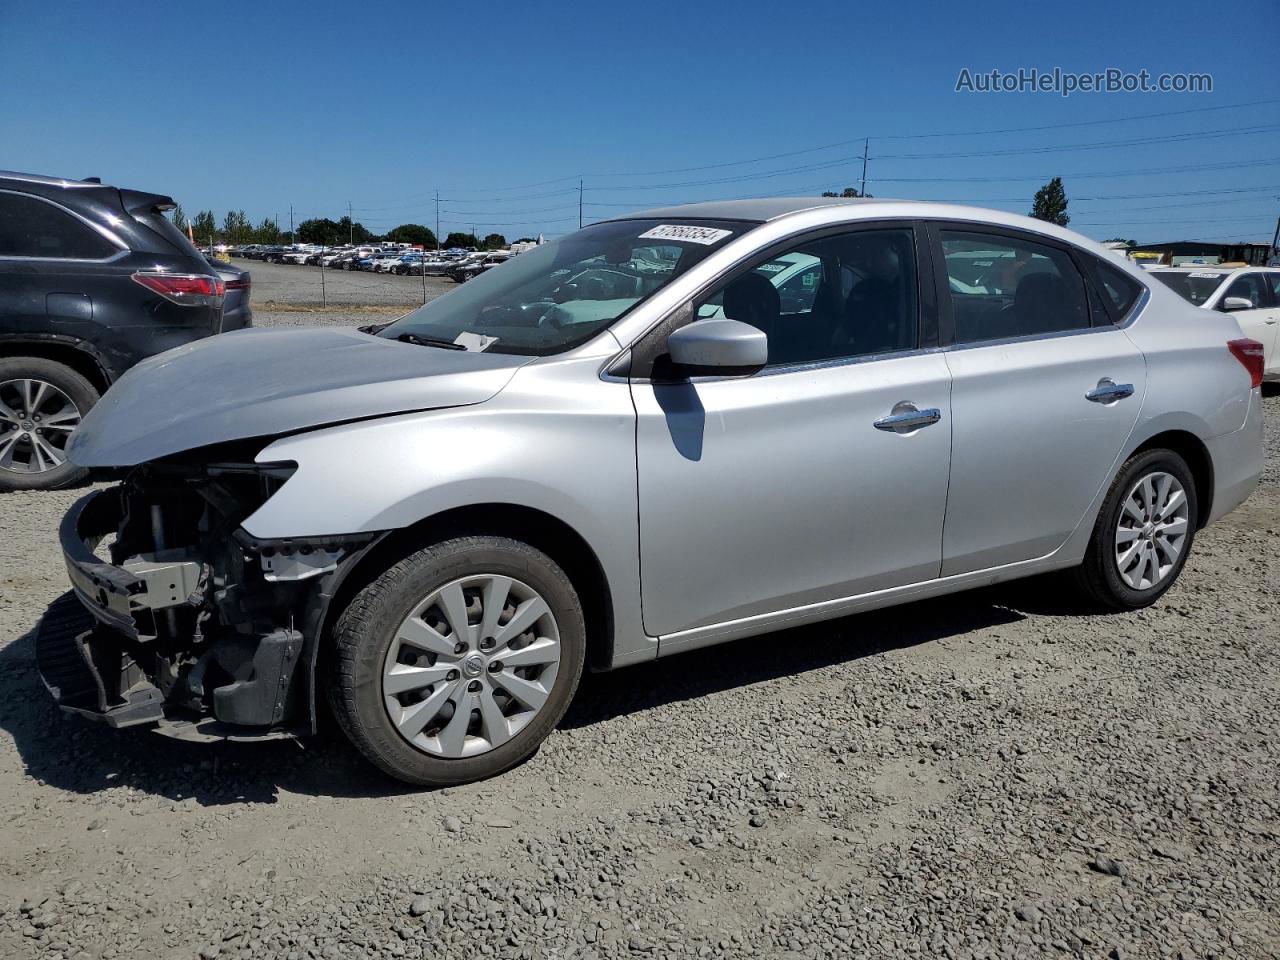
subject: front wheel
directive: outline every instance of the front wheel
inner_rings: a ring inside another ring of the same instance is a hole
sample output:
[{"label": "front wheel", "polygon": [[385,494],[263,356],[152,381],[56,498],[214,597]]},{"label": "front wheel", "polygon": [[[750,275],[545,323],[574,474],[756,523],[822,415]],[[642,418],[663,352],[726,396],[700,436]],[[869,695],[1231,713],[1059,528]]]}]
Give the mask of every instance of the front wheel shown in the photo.
[{"label": "front wheel", "polygon": [[1185,564],[1194,539],[1198,508],[1197,489],[1185,460],[1172,450],[1156,449],[1138,453],[1126,462],[1113,482],[1098,517],[1083,563],[1075,572],[1076,585],[1087,600],[1113,610],[1134,610],[1150,605],[1173,585]]},{"label": "front wheel", "polygon": [[492,536],[473,536],[444,541],[402,559],[356,595],[334,626],[335,658],[328,685],[330,702],[340,726],[362,755],[391,776],[417,785],[446,786],[479,780],[501,773],[530,756],[563,716],[577,686],[586,656],[585,624],[579,597],[565,573],[547,555],[520,541]]},{"label": "front wheel", "polygon": [[19,357],[0,360],[0,491],[57,489],[79,482],[87,473],[67,460],[66,449],[72,433],[83,417],[99,398],[97,390],[82,375],[58,362],[42,358]]}]

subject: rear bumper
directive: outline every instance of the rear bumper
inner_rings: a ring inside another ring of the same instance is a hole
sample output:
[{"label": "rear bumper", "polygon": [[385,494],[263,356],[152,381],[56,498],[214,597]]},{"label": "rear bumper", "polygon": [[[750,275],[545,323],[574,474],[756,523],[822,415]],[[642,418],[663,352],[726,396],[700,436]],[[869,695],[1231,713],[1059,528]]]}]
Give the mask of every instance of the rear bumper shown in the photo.
[{"label": "rear bumper", "polygon": [[1206,444],[1214,470],[1214,498],[1208,521],[1212,523],[1226,515],[1248,499],[1257,487],[1264,469],[1263,424],[1263,407],[1259,388],[1252,391],[1249,411],[1241,429],[1208,440]]}]

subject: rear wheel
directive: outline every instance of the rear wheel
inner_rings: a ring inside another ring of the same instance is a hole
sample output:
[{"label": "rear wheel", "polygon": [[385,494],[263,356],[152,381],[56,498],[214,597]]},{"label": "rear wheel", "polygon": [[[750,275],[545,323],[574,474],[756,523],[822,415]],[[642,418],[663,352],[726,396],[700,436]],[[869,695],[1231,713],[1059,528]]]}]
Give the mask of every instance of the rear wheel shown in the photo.
[{"label": "rear wheel", "polygon": [[1102,607],[1119,610],[1134,610],[1151,604],[1173,585],[1183,568],[1194,539],[1198,506],[1197,491],[1190,471],[1183,457],[1165,448],[1138,453],[1122,467],[1111,487],[1096,522],[1084,562],[1075,572],[1076,582],[1084,597]]},{"label": "rear wheel", "polygon": [[83,417],[99,398],[97,390],[79,373],[60,363],[42,358],[9,358],[0,360],[0,490],[51,490],[72,484],[86,477],[86,472],[67,461],[66,449],[72,433]]},{"label": "rear wheel", "polygon": [[336,658],[329,682],[330,703],[343,731],[369,760],[392,776],[413,784],[439,786],[471,782],[501,773],[531,755],[562,717],[576,689],[585,658],[585,625],[579,598],[564,572],[545,554],[517,540],[475,535],[446,541],[409,555],[357,594],[335,625]]}]

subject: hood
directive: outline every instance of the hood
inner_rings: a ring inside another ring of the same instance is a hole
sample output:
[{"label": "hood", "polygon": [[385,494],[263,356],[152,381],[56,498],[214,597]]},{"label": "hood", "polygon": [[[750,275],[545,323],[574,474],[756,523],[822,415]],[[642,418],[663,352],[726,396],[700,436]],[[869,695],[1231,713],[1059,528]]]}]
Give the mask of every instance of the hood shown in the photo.
[{"label": "hood", "polygon": [[344,421],[484,402],[502,389],[518,367],[530,361],[531,357],[450,350],[407,344],[338,327],[240,330],[203,339],[144,360],[123,376],[87,414],[69,443],[69,459],[84,468],[131,466],[211,444],[257,437],[267,437]]}]

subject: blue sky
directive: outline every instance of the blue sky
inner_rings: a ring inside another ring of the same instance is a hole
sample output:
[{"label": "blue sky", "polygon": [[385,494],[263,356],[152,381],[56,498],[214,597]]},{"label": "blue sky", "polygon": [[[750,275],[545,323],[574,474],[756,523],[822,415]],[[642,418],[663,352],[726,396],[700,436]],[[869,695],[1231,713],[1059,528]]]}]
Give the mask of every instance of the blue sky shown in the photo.
[{"label": "blue sky", "polygon": [[[1075,229],[1099,239],[1118,234],[1146,241],[1187,237],[1270,239],[1280,207],[1280,102],[1258,103],[1280,95],[1280,2],[1240,0],[1224,20],[1202,3],[910,3],[650,2],[642,4],[229,2],[213,4],[4,1],[0,6],[0,168],[103,180],[173,195],[188,210],[242,208],[254,219],[344,215],[349,201],[357,218],[377,232],[403,222],[435,223],[434,191],[441,191],[441,228],[554,235],[577,227],[577,177],[583,176],[586,221],[661,203],[750,195],[813,194],[859,182],[863,136],[870,136],[868,190],[874,195],[956,200],[1026,213],[1034,190],[1051,175],[1063,175]],[[960,69],[1016,71],[1020,67],[1088,72],[1106,69],[1212,73],[1213,93],[989,94],[954,92]],[[1092,122],[1190,109],[1201,112],[1100,124]],[[920,135],[1028,128],[1043,130],[934,137]],[[1188,136],[1122,146],[1113,141]]]}]

